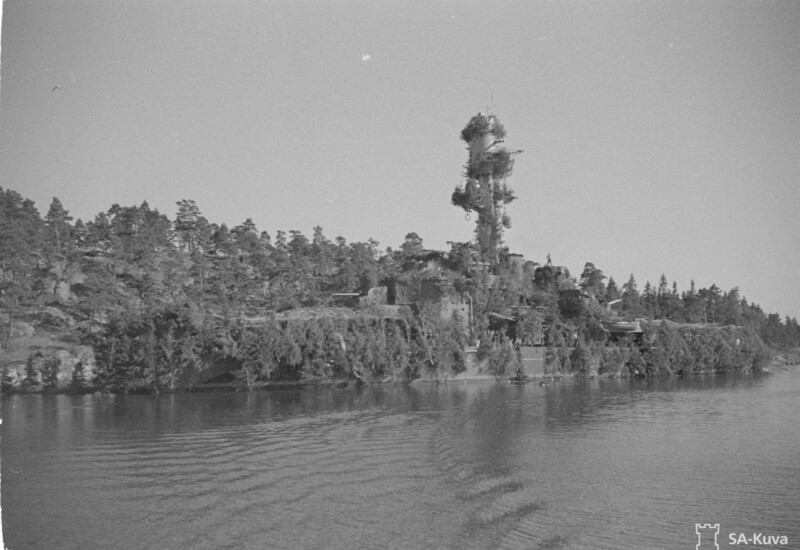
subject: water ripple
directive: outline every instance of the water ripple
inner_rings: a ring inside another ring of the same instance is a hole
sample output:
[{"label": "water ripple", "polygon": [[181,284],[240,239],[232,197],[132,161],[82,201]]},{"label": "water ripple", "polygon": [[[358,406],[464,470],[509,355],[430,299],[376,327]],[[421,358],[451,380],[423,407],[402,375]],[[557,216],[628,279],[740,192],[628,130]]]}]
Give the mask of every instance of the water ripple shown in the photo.
[{"label": "water ripple", "polygon": [[709,379],[650,384],[633,381],[562,382],[552,388],[448,385],[358,392],[323,390],[221,395],[138,396],[105,400],[65,397],[12,396],[3,400],[3,515],[6,543],[15,550],[47,548],[168,548],[172,549],[265,548],[476,548],[601,550],[694,547],[694,522],[721,522],[728,531],[776,532],[800,541],[795,522],[800,510],[800,423],[794,422],[800,377],[789,373],[759,380]]}]

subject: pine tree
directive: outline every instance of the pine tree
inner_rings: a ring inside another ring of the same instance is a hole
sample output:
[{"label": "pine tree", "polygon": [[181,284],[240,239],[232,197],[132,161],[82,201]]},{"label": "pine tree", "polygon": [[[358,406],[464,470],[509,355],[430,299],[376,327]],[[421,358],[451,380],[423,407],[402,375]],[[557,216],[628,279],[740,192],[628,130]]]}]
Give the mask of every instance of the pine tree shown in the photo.
[{"label": "pine tree", "polygon": [[667,318],[674,321],[680,321],[684,319],[683,303],[677,289],[677,283],[673,281],[671,293],[668,298]]},{"label": "pine tree", "polygon": [[68,211],[63,206],[60,200],[54,197],[50,205],[45,221],[48,231],[48,242],[50,249],[55,256],[63,256],[72,245],[72,228],[69,222],[73,220]]},{"label": "pine tree", "polygon": [[610,277],[606,289],[605,295],[607,303],[615,301],[621,298],[621,294],[615,281],[613,277]]},{"label": "pine tree", "polygon": [[45,357],[42,367],[41,377],[43,389],[51,391],[54,391],[58,389],[58,376],[61,364],[61,359],[54,353]]},{"label": "pine tree", "polygon": [[603,281],[606,277],[600,269],[590,262],[586,262],[580,278],[579,285],[582,289],[592,295],[601,295],[605,293],[606,289]]},{"label": "pine tree", "polygon": [[106,213],[102,212],[95,216],[94,221],[90,221],[87,225],[87,235],[85,244],[87,248],[96,249],[105,252],[109,252],[111,248],[112,236],[110,221]]},{"label": "pine tree", "polygon": [[622,297],[623,310],[627,312],[630,315],[639,315],[643,313],[641,305],[641,298],[634,275],[631,273],[629,280],[622,288]]},{"label": "pine tree", "polygon": [[720,317],[719,321],[723,324],[740,326],[742,322],[742,317],[740,307],[740,299],[738,286],[734,288],[727,292],[722,294],[719,306],[718,308]]},{"label": "pine tree", "polygon": [[669,300],[670,296],[667,280],[663,273],[660,278],[658,287],[656,293],[656,299],[657,313],[656,318],[668,318],[669,314],[670,306]]},{"label": "pine tree", "polygon": [[74,366],[73,369],[70,386],[72,391],[80,391],[85,387],[86,383],[85,372],[85,368],[83,362],[79,360]]},{"label": "pine tree", "polygon": [[0,376],[0,392],[5,393],[10,392],[14,390],[14,383],[15,381],[11,374],[11,366],[5,363],[2,367],[2,373]]},{"label": "pine tree", "polygon": [[179,249],[193,252],[199,243],[198,234],[203,226],[208,224],[201,214],[199,209],[193,200],[184,199],[177,202],[178,210],[174,224],[176,233],[178,237],[178,243]]},{"label": "pine tree", "polygon": [[37,352],[34,354],[30,354],[26,360],[25,373],[23,380],[23,387],[29,387],[37,385],[40,383],[40,374],[43,370],[44,358],[41,352]]},{"label": "pine tree", "polygon": [[32,299],[32,291],[36,283],[36,272],[44,247],[44,235],[46,228],[32,200],[25,199],[17,192],[0,188],[0,307],[13,314],[18,307]]},{"label": "pine tree", "polygon": [[660,316],[660,311],[658,306],[657,297],[652,286],[649,281],[647,281],[641,295],[641,303],[648,317],[652,317],[656,318]]}]

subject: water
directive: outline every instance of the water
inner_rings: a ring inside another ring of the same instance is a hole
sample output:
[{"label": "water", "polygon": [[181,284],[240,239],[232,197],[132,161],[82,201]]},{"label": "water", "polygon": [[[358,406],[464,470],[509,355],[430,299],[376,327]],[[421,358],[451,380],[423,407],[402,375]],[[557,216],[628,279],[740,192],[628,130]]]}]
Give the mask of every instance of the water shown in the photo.
[{"label": "water", "polygon": [[730,532],[787,536],[788,545],[771,547],[800,548],[800,371],[779,372],[769,377],[713,377],[644,381],[613,380],[563,381],[547,387],[485,384],[385,386],[360,390],[312,389],[260,392],[113,397],[9,396],[2,403],[2,511],[5,542],[9,549],[137,549],[390,548],[695,549],[695,523],[720,523],[720,547],[727,548]]}]

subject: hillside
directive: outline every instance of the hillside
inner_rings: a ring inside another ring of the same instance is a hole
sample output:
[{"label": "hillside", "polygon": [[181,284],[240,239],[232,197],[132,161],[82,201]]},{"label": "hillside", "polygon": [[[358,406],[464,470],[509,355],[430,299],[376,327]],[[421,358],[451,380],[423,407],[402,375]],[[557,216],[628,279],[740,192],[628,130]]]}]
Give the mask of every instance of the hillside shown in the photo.
[{"label": "hillside", "polygon": [[[250,386],[262,381],[404,380],[464,371],[464,347],[475,346],[493,375],[510,375],[519,367],[519,346],[543,345],[551,371],[583,373],[601,369],[619,374],[668,374],[729,369],[758,370],[775,351],[787,352],[800,346],[798,320],[766,312],[740,295],[739,289],[697,288],[680,291],[662,275],[657,287],[647,282],[641,292],[632,273],[622,286],[588,260],[578,278],[567,267],[529,260],[503,246],[503,233],[512,226],[506,206],[517,198],[508,183],[517,153],[503,148],[505,129],[495,116],[478,113],[460,133],[469,150],[464,185],[455,187],[451,204],[477,216],[474,242],[453,242],[449,251],[428,250],[417,233],[409,233],[396,249],[381,249],[376,241],[348,242],[341,235],[331,240],[318,225],[310,238],[296,230],[268,235],[249,219],[232,227],[207,221],[193,200],[180,200],[173,219],[144,203],[135,207],[115,204],[89,221],[75,220],[57,197],[43,218],[30,199],[11,189],[0,189],[0,347],[4,391],[108,388],[117,391],[157,391],[184,388],[202,372],[221,365],[220,377]],[[645,329],[622,339],[609,334],[602,321],[641,318]],[[327,311],[323,314],[286,314],[301,311]],[[676,367],[682,356],[688,367]],[[616,347],[628,350],[615,356]]]}]

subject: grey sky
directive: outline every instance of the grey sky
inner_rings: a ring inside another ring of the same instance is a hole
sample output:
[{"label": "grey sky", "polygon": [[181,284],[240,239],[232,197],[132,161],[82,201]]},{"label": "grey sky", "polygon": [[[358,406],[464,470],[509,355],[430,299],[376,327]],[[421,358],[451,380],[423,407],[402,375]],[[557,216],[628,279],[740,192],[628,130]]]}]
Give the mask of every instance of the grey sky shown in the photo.
[{"label": "grey sky", "polygon": [[329,238],[376,239],[384,246],[398,247],[407,231],[417,231],[431,249],[471,238],[473,226],[448,200],[468,157],[458,133],[473,114],[491,109],[506,125],[508,147],[523,149],[509,183],[520,198],[510,206],[513,224],[505,239],[512,250],[542,263],[548,255],[577,274],[589,260],[623,284],[633,272],[641,288],[664,274],[684,291],[693,277],[698,286],[740,287],[742,294],[768,311],[800,317],[798,236],[800,231],[800,3],[792,2],[287,2],[237,1],[5,0],[3,14],[0,104],[0,184],[34,200],[43,214],[55,195],[76,218],[89,219],[113,205],[147,203],[174,218],[176,200],[193,198],[209,221],[235,226],[252,217],[260,230],[298,229],[309,235],[320,224]]}]

